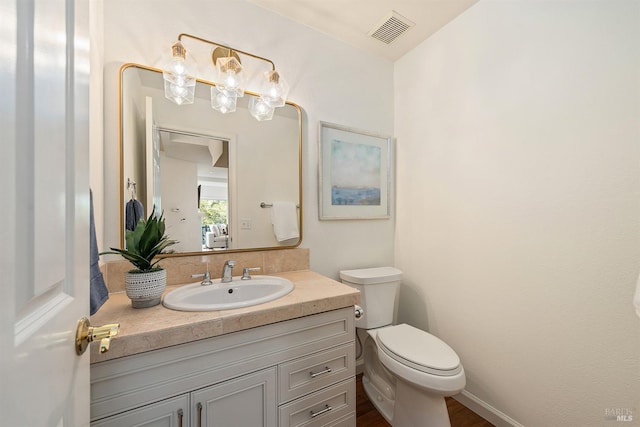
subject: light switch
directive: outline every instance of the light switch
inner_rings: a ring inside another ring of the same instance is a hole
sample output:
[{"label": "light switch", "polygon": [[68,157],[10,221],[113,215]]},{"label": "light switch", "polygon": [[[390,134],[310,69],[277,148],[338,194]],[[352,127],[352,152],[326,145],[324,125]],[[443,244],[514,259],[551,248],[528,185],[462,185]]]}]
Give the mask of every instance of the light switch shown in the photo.
[{"label": "light switch", "polygon": [[252,228],[252,220],[250,219],[241,219],[240,222],[240,228],[246,230],[251,230]]}]

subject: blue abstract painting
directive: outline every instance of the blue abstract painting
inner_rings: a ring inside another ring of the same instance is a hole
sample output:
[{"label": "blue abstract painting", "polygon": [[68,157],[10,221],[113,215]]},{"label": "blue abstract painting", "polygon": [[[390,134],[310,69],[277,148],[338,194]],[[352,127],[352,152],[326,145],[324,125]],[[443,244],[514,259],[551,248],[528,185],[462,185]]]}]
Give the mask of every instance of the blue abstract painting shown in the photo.
[{"label": "blue abstract painting", "polygon": [[335,139],[331,143],[331,205],[381,205],[381,147],[347,142]]}]

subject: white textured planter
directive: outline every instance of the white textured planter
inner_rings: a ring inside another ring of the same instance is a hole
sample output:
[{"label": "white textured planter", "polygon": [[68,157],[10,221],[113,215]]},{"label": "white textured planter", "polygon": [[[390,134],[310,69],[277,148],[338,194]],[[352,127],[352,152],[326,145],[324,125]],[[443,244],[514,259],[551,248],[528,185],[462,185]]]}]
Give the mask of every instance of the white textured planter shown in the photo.
[{"label": "white textured planter", "polygon": [[166,270],[161,269],[156,271],[142,273],[133,271],[127,272],[125,278],[125,288],[127,296],[131,299],[133,308],[144,308],[154,306],[160,303],[162,294],[166,287]]}]

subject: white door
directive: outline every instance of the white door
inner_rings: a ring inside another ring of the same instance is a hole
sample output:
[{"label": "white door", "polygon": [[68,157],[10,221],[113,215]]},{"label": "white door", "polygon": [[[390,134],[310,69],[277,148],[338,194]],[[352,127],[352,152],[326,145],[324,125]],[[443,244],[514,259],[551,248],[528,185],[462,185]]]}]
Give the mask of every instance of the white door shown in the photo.
[{"label": "white door", "polygon": [[145,97],[146,106],[145,111],[146,115],[145,120],[145,129],[146,143],[145,145],[146,159],[145,167],[146,171],[146,206],[145,217],[149,216],[154,208],[156,213],[162,213],[161,197],[160,148],[160,132],[155,122],[153,114],[153,97]]},{"label": "white door", "polygon": [[89,4],[88,0],[0,0],[0,188],[0,279],[1,283],[0,321],[0,425],[5,426],[84,426],[89,424],[89,355],[77,356],[74,345],[77,320],[89,312],[89,229],[88,128],[89,40],[88,36]]}]

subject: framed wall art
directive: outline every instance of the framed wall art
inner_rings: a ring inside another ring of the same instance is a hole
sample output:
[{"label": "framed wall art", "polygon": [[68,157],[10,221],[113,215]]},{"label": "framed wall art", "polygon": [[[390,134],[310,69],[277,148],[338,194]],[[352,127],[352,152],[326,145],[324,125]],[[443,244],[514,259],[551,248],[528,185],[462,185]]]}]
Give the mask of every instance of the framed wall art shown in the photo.
[{"label": "framed wall art", "polygon": [[391,137],[320,121],[319,132],[319,220],[367,219],[390,219],[390,159]]}]

